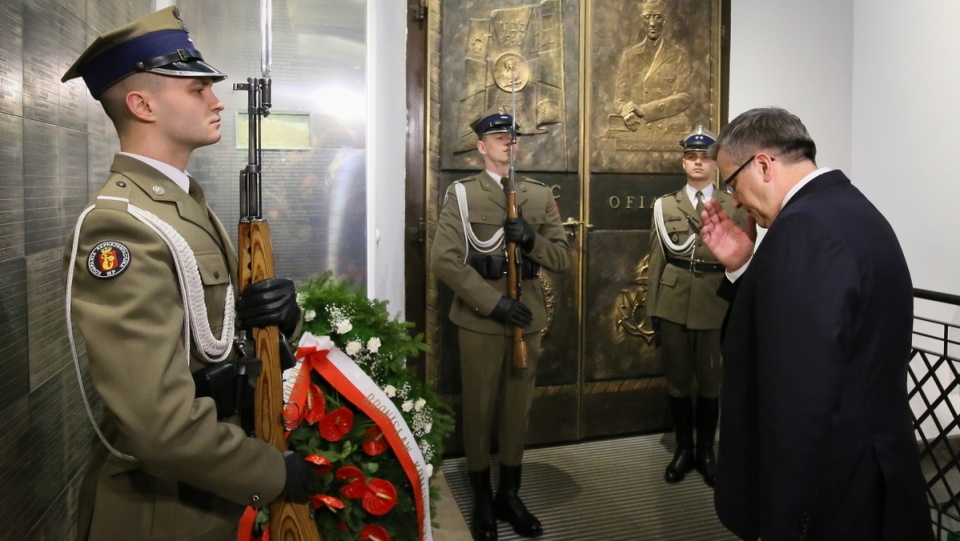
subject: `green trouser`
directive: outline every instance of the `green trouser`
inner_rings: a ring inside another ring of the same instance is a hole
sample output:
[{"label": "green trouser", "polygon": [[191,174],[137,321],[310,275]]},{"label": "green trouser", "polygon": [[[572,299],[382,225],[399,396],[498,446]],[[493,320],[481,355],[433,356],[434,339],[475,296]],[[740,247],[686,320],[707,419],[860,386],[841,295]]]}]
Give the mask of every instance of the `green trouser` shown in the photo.
[{"label": "green trouser", "polygon": [[459,328],[459,340],[462,386],[463,421],[462,425],[468,470],[472,472],[484,470],[490,467],[490,454],[494,420],[499,412],[498,443],[500,463],[504,465],[517,466],[521,464],[525,442],[528,415],[532,400],[540,349],[540,332],[525,334],[528,368],[516,371],[512,366],[513,348],[511,336],[482,334]]},{"label": "green trouser", "polygon": [[720,330],[689,330],[685,326],[661,319],[661,332],[662,340],[660,350],[667,382],[669,395],[675,397],[688,397],[692,395],[694,379],[697,385],[697,395],[711,399],[718,398],[721,384],[721,373]]}]

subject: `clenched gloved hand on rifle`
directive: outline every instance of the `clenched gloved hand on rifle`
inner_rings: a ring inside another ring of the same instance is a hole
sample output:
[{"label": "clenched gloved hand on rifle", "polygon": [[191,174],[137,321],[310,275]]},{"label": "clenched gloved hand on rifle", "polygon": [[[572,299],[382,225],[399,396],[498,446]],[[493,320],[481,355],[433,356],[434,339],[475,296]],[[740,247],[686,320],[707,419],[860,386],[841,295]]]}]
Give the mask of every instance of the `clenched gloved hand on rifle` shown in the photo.
[{"label": "clenched gloved hand on rifle", "polygon": [[319,477],[301,455],[293,451],[288,450],[283,453],[286,470],[285,483],[281,495],[286,497],[294,503],[307,503],[311,495],[318,494],[321,490]]},{"label": "clenched gloved hand on rifle", "polygon": [[491,316],[508,325],[523,328],[530,326],[532,319],[532,313],[529,308],[518,301],[506,296],[502,296],[493,310]]},{"label": "clenched gloved hand on rifle", "polygon": [[241,327],[247,330],[272,326],[277,326],[282,334],[287,337],[291,337],[296,330],[300,320],[301,311],[296,301],[296,293],[293,282],[287,278],[274,278],[265,279],[247,286],[241,293],[236,304],[237,318]]},{"label": "clenched gloved hand on rifle", "polygon": [[536,240],[536,233],[533,229],[522,217],[522,209],[518,209],[518,218],[507,218],[504,223],[504,238],[506,243],[516,243],[524,252],[528,253],[533,250]]}]

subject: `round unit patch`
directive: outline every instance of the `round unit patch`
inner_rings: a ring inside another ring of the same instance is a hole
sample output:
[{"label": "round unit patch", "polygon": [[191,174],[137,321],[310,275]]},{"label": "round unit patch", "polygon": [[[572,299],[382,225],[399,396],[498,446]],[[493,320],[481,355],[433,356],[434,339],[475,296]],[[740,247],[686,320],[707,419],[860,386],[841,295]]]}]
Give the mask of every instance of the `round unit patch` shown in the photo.
[{"label": "round unit patch", "polygon": [[87,260],[87,266],[90,273],[95,277],[101,279],[113,278],[120,274],[128,267],[131,258],[129,250],[125,245],[117,241],[103,241],[95,246],[91,251]]}]

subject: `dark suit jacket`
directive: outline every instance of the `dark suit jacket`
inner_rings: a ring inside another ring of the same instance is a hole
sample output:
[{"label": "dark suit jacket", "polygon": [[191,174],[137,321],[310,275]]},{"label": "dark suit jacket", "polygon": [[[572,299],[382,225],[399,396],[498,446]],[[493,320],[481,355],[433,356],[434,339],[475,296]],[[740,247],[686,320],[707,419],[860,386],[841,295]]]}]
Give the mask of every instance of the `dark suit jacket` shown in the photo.
[{"label": "dark suit jacket", "polygon": [[932,531],[906,392],[907,370],[912,328],[912,283],[900,245],[889,223],[840,171],[832,171],[815,178],[787,203],[762,241],[749,266],[733,288],[723,338],[724,380],[715,504],[721,522],[741,538],[753,540],[931,540]]}]

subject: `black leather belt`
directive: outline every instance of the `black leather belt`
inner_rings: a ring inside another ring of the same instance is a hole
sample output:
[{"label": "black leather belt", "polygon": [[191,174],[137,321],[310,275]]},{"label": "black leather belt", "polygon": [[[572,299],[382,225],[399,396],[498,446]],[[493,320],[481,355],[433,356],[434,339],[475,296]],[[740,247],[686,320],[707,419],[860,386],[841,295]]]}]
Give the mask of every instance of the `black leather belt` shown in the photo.
[{"label": "black leather belt", "polygon": [[725,271],[725,267],[719,263],[713,263],[698,259],[693,259],[667,258],[667,263],[695,273],[700,273],[721,272]]},{"label": "black leather belt", "polygon": [[[467,264],[476,270],[484,278],[490,280],[498,280],[508,274],[508,263],[506,257],[501,256],[483,255],[473,255],[468,258]],[[521,259],[521,278],[525,280],[535,278],[540,275],[540,265],[528,259]]]}]

